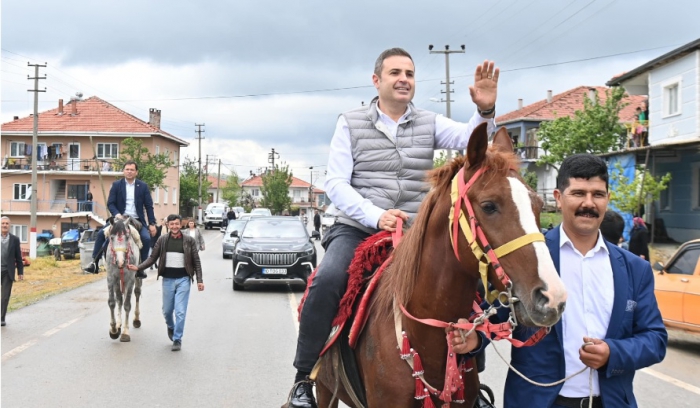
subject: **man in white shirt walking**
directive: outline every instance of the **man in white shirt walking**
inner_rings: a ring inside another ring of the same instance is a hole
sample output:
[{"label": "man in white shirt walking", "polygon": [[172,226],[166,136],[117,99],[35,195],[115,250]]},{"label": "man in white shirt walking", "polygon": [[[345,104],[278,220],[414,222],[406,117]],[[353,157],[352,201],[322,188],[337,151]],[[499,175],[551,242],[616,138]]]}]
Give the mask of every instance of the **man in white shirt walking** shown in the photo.
[{"label": "man in white shirt walking", "polygon": [[325,189],[336,207],[336,222],[324,236],[322,244],[326,251],[324,258],[309,289],[301,315],[296,355],[294,365],[297,370],[295,383],[286,406],[292,408],[316,408],[312,383],[308,378],[331,331],[331,324],[347,285],[347,270],[356,248],[362,240],[381,230],[395,231],[398,217],[410,223],[429,187],[425,181],[426,171],[432,168],[434,149],[464,149],[472,132],[481,122],[487,122],[489,132],[493,132],[499,70],[488,60],[476,68],[474,85],[470,87],[470,93],[477,110],[468,123],[459,123],[438,114],[417,108],[411,102],[415,92],[415,69],[411,55],[401,48],[392,48],[382,52],[376,61],[372,81],[379,94],[369,105],[346,112],[339,117],[331,143]]}]

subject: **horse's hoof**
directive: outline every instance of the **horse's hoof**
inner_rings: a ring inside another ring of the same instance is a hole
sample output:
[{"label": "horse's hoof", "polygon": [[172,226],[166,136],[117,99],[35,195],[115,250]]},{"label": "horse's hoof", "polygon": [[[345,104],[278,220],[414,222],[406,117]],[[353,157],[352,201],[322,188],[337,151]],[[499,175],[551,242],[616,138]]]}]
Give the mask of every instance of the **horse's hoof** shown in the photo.
[{"label": "horse's hoof", "polygon": [[133,322],[133,327],[136,328],[140,328],[141,326],[141,321],[137,319],[136,318]]},{"label": "horse's hoof", "polygon": [[122,342],[130,342],[130,336],[127,334],[122,334],[120,340]]},{"label": "horse's hoof", "polygon": [[109,335],[111,339],[116,339],[120,336],[121,332],[121,330],[117,330],[119,331],[113,333],[111,330],[109,333]]}]

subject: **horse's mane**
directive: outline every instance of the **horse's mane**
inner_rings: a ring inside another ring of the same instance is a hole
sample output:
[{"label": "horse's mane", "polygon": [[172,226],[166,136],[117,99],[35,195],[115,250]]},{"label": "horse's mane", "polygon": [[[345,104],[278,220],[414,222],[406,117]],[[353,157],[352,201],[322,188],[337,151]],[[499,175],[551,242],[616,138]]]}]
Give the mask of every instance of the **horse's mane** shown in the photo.
[{"label": "horse's mane", "polygon": [[[378,287],[375,300],[378,314],[387,318],[393,318],[393,308],[394,298],[398,304],[406,305],[412,296],[420,264],[423,244],[429,220],[432,213],[438,205],[452,205],[448,200],[452,179],[467,162],[466,156],[460,156],[440,167],[428,172],[427,179],[432,187],[426,196],[411,227],[404,236],[401,242],[394,251],[392,264],[388,268],[382,278],[386,282]],[[490,169],[484,175],[493,177],[497,175],[505,176],[510,170],[519,168],[519,160],[513,152],[504,152],[491,145],[482,164]],[[445,231],[448,231],[446,217],[445,222]]]}]

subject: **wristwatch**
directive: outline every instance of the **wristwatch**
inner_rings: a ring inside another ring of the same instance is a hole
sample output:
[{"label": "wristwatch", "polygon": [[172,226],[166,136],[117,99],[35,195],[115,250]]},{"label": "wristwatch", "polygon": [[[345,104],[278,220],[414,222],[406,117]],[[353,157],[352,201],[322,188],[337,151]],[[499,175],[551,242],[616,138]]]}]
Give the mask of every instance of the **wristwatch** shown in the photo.
[{"label": "wristwatch", "polygon": [[477,112],[483,117],[492,115],[495,111],[495,105],[490,109],[484,110],[480,110],[478,106],[477,107]]}]

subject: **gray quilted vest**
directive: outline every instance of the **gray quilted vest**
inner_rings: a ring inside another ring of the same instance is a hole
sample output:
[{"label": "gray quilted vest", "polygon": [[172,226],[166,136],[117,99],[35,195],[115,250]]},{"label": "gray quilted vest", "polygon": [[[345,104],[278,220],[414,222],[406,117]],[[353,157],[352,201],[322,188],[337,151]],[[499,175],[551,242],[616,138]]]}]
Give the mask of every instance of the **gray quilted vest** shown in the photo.
[{"label": "gray quilted vest", "polygon": [[[417,108],[411,103],[410,107],[411,113],[398,125],[396,141],[379,129],[386,129],[379,119],[377,108],[378,97],[375,97],[369,105],[352,110],[342,115],[348,122],[354,166],[350,184],[361,196],[369,200],[376,206],[386,210],[394,208],[402,210],[410,216],[409,224],[415,216],[423,199],[429,188],[428,184],[425,180],[427,170],[432,169],[435,140],[435,113]],[[371,233],[378,231],[367,228],[336,208],[339,222],[351,225]]]}]

